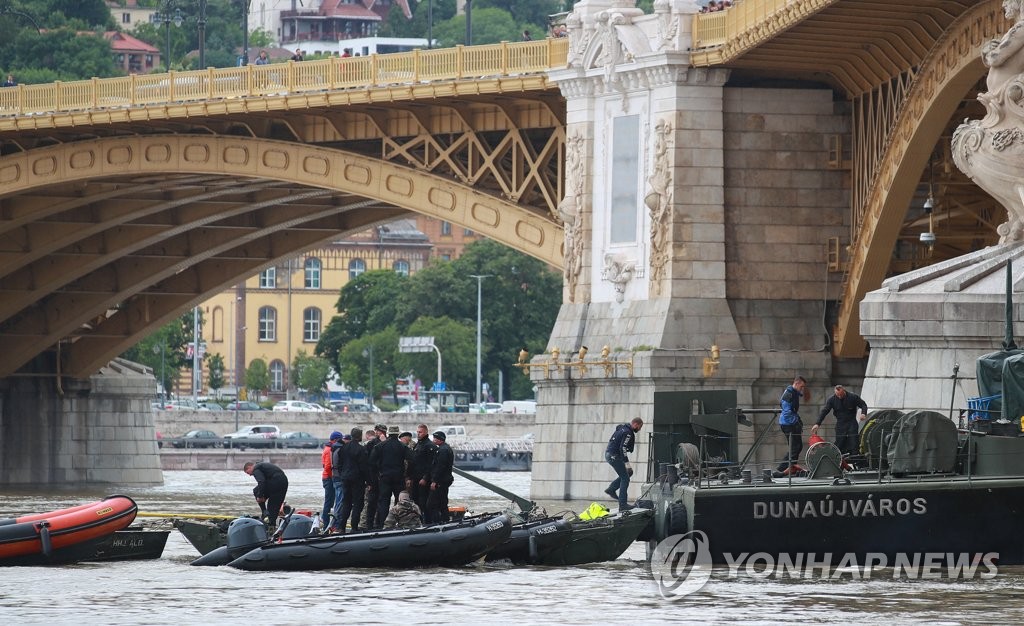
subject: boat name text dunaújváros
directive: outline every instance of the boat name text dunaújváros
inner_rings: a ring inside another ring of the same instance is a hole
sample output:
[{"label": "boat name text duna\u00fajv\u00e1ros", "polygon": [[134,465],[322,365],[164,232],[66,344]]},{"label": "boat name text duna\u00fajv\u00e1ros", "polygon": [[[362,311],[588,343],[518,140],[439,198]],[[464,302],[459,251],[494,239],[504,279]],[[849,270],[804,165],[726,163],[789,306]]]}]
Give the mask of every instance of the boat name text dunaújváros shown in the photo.
[{"label": "boat name text duna\u00fajv\u00e1ros", "polygon": [[837,500],[828,498],[815,501],[809,500],[783,501],[753,501],[753,519],[786,518],[851,517],[876,517],[906,515],[923,515],[927,513],[927,499],[923,497],[912,498],[884,498],[874,499],[871,495],[865,498]]}]

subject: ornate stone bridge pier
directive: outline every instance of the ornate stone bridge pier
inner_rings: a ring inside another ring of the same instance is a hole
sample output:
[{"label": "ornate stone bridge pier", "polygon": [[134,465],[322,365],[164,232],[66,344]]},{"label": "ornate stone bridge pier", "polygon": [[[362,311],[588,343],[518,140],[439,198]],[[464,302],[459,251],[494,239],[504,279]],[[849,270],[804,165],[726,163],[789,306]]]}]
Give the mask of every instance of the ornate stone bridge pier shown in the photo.
[{"label": "ornate stone bridge pier", "polygon": [[[728,69],[691,67],[689,52],[694,2],[657,0],[653,15],[644,15],[628,1],[583,0],[568,18],[571,41],[568,69],[551,73],[567,100],[566,194],[559,210],[565,223],[564,301],[546,355],[533,356],[531,371],[541,408],[531,496],[543,498],[601,498],[613,471],[603,462],[603,450],[615,425],[638,415],[651,423],[654,395],[667,390],[736,389],[740,406],[776,406],[781,389],[798,373],[808,378],[817,397],[833,383],[828,327],[842,275],[829,272],[826,262],[826,239],[844,232],[850,200],[842,172],[828,168],[828,136],[848,132],[848,118],[829,89],[732,86]],[[640,433],[634,463],[639,483],[646,471],[648,428]],[[771,437],[759,460],[776,460],[781,453]],[[741,426],[741,441],[753,441],[753,431]],[[587,366],[599,359],[617,364]],[[758,431],[767,426],[766,417],[755,424]],[[589,348],[580,366],[579,349]],[[560,363],[551,365],[556,347]],[[607,345],[608,359],[598,354]]]}]

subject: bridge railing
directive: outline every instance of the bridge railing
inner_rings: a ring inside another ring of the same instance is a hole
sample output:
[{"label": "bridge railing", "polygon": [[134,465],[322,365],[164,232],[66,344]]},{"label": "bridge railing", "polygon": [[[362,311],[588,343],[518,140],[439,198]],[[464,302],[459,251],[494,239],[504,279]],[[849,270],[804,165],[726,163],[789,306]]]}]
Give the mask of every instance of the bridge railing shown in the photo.
[{"label": "bridge railing", "polygon": [[727,10],[710,13],[699,13],[694,15],[693,33],[694,49],[702,49],[718,47],[733,39],[762,25],[776,15],[793,5],[801,4],[803,0],[734,0],[734,5]]},{"label": "bridge railing", "polygon": [[33,115],[276,95],[317,92],[355,88],[381,87],[422,82],[537,73],[566,66],[568,46],[566,37],[544,40],[427,50],[361,57],[337,58],[256,66],[224,68],[52,83],[0,88],[0,117]]}]

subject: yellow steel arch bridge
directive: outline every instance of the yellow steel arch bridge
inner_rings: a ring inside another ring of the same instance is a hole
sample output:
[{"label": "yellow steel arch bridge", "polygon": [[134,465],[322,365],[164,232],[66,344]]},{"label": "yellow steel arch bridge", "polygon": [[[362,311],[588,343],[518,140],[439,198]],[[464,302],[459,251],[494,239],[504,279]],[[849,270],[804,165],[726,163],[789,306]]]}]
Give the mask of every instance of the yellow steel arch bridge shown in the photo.
[{"label": "yellow steel arch bridge", "polygon": [[[413,210],[472,229],[557,266],[562,262],[562,230],[556,206],[563,195],[566,103],[545,72],[565,66],[569,41],[556,39],[388,55],[25,86],[0,90],[0,328],[0,377],[26,369],[84,377],[178,313],[281,258]],[[974,99],[985,70],[980,61],[980,48],[1007,28],[999,0],[739,0],[732,10],[694,16],[692,65],[729,67],[734,84],[824,83],[849,104],[853,133],[832,138],[832,166],[849,170],[852,224],[849,240],[837,242],[830,261],[846,272],[834,350],[840,355],[859,356],[865,348],[858,332],[857,303],[887,275],[991,243],[1004,211],[950,165],[948,140],[955,122],[978,114]],[[927,218],[914,208],[930,192],[944,208]],[[939,244],[926,250],[914,242],[927,227],[937,231]]]}]

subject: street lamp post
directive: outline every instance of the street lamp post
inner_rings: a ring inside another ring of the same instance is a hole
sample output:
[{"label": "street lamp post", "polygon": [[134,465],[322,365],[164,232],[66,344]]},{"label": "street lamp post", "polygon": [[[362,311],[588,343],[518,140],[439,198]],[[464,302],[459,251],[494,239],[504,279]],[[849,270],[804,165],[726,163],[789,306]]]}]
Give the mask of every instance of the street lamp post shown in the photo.
[{"label": "street lamp post", "polygon": [[161,377],[160,381],[161,399],[162,404],[166,404],[167,396],[165,370],[165,350],[163,340],[161,340],[160,346],[153,346],[153,351],[155,355],[159,349],[161,357]]},{"label": "street lamp post", "polygon": [[171,34],[170,27],[172,23],[177,27],[181,26],[184,19],[180,9],[175,9],[173,14],[168,13],[171,7],[165,6],[165,13],[156,13],[153,17],[153,22],[158,25],[161,24],[165,25],[166,33],[166,49],[165,70],[169,72],[170,66],[170,60],[172,55],[171,44]]},{"label": "street lamp post", "polygon": [[473,278],[477,278],[477,324],[476,329],[477,333],[476,360],[476,402],[479,406],[481,402],[482,389],[481,388],[481,362],[482,316],[482,279],[492,276],[490,275],[469,275]]},{"label": "street lamp post", "polygon": [[472,46],[472,31],[471,12],[472,0],[466,0],[465,5],[466,29],[466,41],[465,46]]},{"label": "street lamp post", "polygon": [[428,0],[428,14],[427,18],[428,22],[428,49],[432,49],[432,34],[433,12],[432,10],[433,0]]},{"label": "street lamp post", "polygon": [[243,38],[242,61],[242,65],[243,67],[249,64],[248,43],[248,19],[251,0],[246,0],[242,3],[244,4],[243,27]]},{"label": "street lamp post", "polygon": [[207,4],[208,0],[199,0],[198,5],[199,13],[197,21],[198,41],[198,58],[199,62],[198,69],[206,69],[205,46],[206,16]]},{"label": "street lamp post", "polygon": [[369,366],[370,370],[369,375],[370,404],[371,408],[374,406],[375,393],[374,380],[374,369],[373,346],[369,345],[367,349],[364,349],[362,353],[364,357],[369,357]]}]

